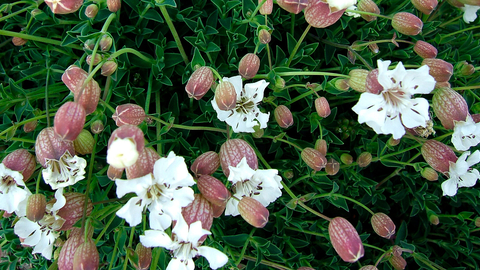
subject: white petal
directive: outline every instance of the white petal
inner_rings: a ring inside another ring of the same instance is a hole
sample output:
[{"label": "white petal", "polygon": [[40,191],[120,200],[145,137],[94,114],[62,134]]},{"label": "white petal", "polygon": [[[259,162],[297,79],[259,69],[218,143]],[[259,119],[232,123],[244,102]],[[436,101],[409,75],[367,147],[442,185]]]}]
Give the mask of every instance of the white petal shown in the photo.
[{"label": "white petal", "polygon": [[475,185],[479,176],[478,170],[474,169],[473,172],[468,172],[460,176],[461,181],[458,182],[458,187],[471,187]]},{"label": "white petal", "polygon": [[382,128],[383,134],[392,134],[393,138],[396,139],[400,139],[405,133],[405,129],[401,122],[400,118],[401,117],[397,116],[392,118],[388,117],[386,119],[385,124]]},{"label": "white petal", "polygon": [[267,121],[268,123],[270,113],[265,113],[259,112],[259,114],[256,118],[260,124],[260,128],[263,129],[267,127]]},{"label": "white petal", "polygon": [[235,198],[234,200],[232,195],[232,198],[229,199],[226,205],[225,214],[225,216],[232,215],[232,216],[236,216],[240,214],[238,210],[238,203],[239,203]]},{"label": "white petal", "polygon": [[215,98],[211,101],[211,103],[213,107],[217,113],[217,118],[221,121],[226,121],[226,120],[234,111],[235,110],[226,111],[219,109],[217,104]]},{"label": "white petal", "polygon": [[225,254],[218,250],[217,249],[206,246],[200,246],[202,247],[198,247],[198,254],[204,257],[208,260],[211,269],[216,269],[223,266],[228,262],[228,258]]},{"label": "white petal", "polygon": [[[2,163],[0,163],[0,179],[1,179],[6,176],[11,176],[18,186],[25,186],[25,184],[23,180],[23,176],[20,172],[16,171],[14,171],[8,168]],[[0,183],[1,185],[1,180]],[[1,192],[1,188],[0,190]]]},{"label": "white petal", "polygon": [[110,145],[107,151],[107,163],[119,169],[128,167],[134,164],[137,160],[139,156],[136,145],[132,139],[128,138],[122,139],[117,137]]},{"label": "white petal", "polygon": [[36,230],[30,235],[24,239],[23,244],[33,247],[37,245],[41,241],[42,237],[42,232],[39,228],[38,230]]},{"label": "white petal", "polygon": [[167,270],[194,270],[195,266],[193,261],[192,259],[186,260],[188,261],[183,262],[179,259],[175,258],[172,258],[169,263],[166,269]]},{"label": "white petal", "polygon": [[154,179],[153,181],[153,176],[152,174],[148,174],[146,175],[138,178],[127,180],[123,180],[119,179],[115,180],[116,185],[117,187],[116,191],[117,195],[118,198],[122,198],[125,194],[130,193],[136,193],[138,197],[139,196],[143,198],[145,195],[148,188],[153,185]]},{"label": "white petal", "polygon": [[237,133],[243,132],[252,133],[256,131],[252,128],[257,124],[256,122],[248,121],[248,119],[246,115],[242,113],[239,113],[235,111],[232,115],[225,120],[227,124],[231,126],[233,131]]},{"label": "white petal", "polygon": [[193,178],[189,173],[183,157],[177,156],[172,152],[165,158],[161,158],[157,160],[154,166],[154,176],[157,183],[164,183],[174,188],[181,186],[190,186],[196,183]]},{"label": "white petal", "polygon": [[480,10],[480,6],[474,6],[465,4],[464,7],[459,8],[464,11],[464,13],[463,18],[466,23],[470,23],[476,20],[477,16],[478,15],[476,13],[479,8]]},{"label": "white petal", "polygon": [[14,229],[14,233],[18,236],[22,238],[26,238],[35,231],[40,229],[40,227],[36,222],[30,221],[27,217],[23,217],[15,224]]},{"label": "white petal", "polygon": [[480,162],[480,151],[478,150],[477,150],[472,154],[470,155],[466,161],[469,166],[472,166]]},{"label": "white petal", "polygon": [[233,84],[234,87],[237,95],[237,100],[240,96],[240,94],[242,90],[243,86],[243,81],[241,76],[240,75],[228,78],[225,78],[224,76],[223,81],[228,81]]},{"label": "white petal", "polygon": [[11,186],[9,189],[8,193],[0,193],[0,208],[1,210],[5,210],[6,212],[11,213],[15,212],[19,210],[19,204],[24,200],[28,198],[29,194],[29,192],[23,189],[16,186]]},{"label": "white petal", "polygon": [[425,128],[426,121],[430,119],[428,112],[429,105],[427,100],[423,98],[417,98],[411,101],[412,105],[411,107],[405,110],[402,110],[401,115],[402,122],[405,127],[409,128],[413,128],[421,126]]},{"label": "white petal", "polygon": [[250,97],[252,101],[256,104],[262,101],[264,96],[264,91],[269,84],[265,80],[261,80],[254,83],[251,83],[245,84],[245,91],[247,95],[247,97]]},{"label": "white petal", "polygon": [[160,212],[156,211],[152,211],[149,206],[150,213],[149,216],[149,224],[151,229],[158,230],[165,230],[170,226],[172,222],[172,218],[168,215],[165,213]]},{"label": "white petal", "polygon": [[55,193],[55,197],[56,201],[52,206],[51,208],[47,207],[47,210],[53,212],[53,215],[56,216],[57,211],[64,207],[66,203],[66,199],[63,193],[64,188],[59,188]]},{"label": "white petal", "polygon": [[202,236],[211,234],[212,233],[207,230],[203,229],[202,226],[201,221],[197,221],[189,225],[188,242],[192,243],[193,246],[196,247],[199,240]]},{"label": "white petal", "polygon": [[450,178],[442,183],[441,186],[441,187],[443,191],[443,196],[455,196],[457,192],[457,180]]},{"label": "white petal", "polygon": [[407,76],[403,79],[402,84],[402,88],[408,91],[410,95],[417,94],[429,94],[434,89],[436,82],[434,78],[429,74],[429,66],[425,65],[415,70],[407,70]]},{"label": "white petal", "polygon": [[246,157],[243,157],[241,161],[238,163],[236,167],[230,166],[229,167],[230,173],[228,179],[230,181],[234,184],[240,181],[243,181],[249,179],[255,174],[255,170],[249,167],[249,166],[246,160]]},{"label": "white petal", "polygon": [[44,231],[46,232],[42,232],[41,238],[37,245],[33,248],[32,254],[41,253],[42,256],[49,260],[51,259],[53,250],[53,245],[55,241],[56,237],[53,233],[49,231],[48,232]]},{"label": "white petal", "polygon": [[168,249],[170,249],[172,245],[172,241],[170,237],[165,232],[156,230],[145,230],[145,235],[141,235],[140,238],[140,242],[146,247],[162,247]]},{"label": "white petal", "polygon": [[175,221],[177,221],[175,225],[172,230],[172,233],[176,234],[178,239],[179,240],[175,240],[180,243],[183,242],[190,242],[188,241],[189,237],[189,227],[182,215],[179,215],[179,218]]},{"label": "white petal", "polygon": [[138,197],[133,197],[119,210],[118,210],[116,214],[120,217],[125,219],[129,224],[132,227],[136,226],[142,222],[142,213],[145,205],[144,204],[143,200],[142,200]]}]

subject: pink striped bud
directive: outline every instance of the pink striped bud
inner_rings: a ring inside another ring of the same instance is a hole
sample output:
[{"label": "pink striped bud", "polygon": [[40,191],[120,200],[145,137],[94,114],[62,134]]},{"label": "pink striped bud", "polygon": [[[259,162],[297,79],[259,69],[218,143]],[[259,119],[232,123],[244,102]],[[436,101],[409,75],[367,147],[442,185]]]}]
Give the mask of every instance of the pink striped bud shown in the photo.
[{"label": "pink striped bud", "polygon": [[91,114],[92,113],[96,110],[100,97],[101,90],[99,85],[98,84],[95,80],[91,79],[87,84],[85,87],[79,87],[78,92],[77,90],[74,94],[74,101],[78,103],[83,106],[87,115]]},{"label": "pink striped bud", "polygon": [[185,88],[189,98],[194,98],[197,100],[201,99],[208,91],[212,86],[214,79],[212,70],[208,67],[204,66],[195,70],[190,77]]},{"label": "pink striped bud", "polygon": [[140,106],[136,104],[132,104],[128,103],[130,104],[125,104],[117,106],[115,112],[112,116],[112,118],[115,122],[118,127],[129,124],[132,125],[139,125],[145,120],[146,116],[145,110]]},{"label": "pink striped bud", "polygon": [[394,255],[390,257],[389,260],[390,263],[395,270],[401,270],[405,269],[405,268],[407,264],[406,260],[403,257]]},{"label": "pink striped bud", "polygon": [[315,144],[315,149],[319,151],[322,155],[326,156],[327,154],[328,148],[326,140],[322,139],[318,139]]},{"label": "pink striped bud", "polygon": [[132,125],[123,125],[115,130],[112,134],[110,138],[108,143],[107,158],[107,163],[108,163],[118,169],[124,168],[128,167],[132,165],[137,161],[138,157],[143,150],[145,145],[144,135],[141,129],[136,126]]},{"label": "pink striped bud", "polygon": [[443,143],[435,140],[427,140],[423,145],[421,149],[421,153],[425,160],[431,167],[437,171],[445,174],[449,172],[450,163],[456,163],[457,159],[458,159],[452,149]]},{"label": "pink striped bud", "polygon": [[106,34],[101,37],[99,45],[100,50],[104,52],[110,50],[113,44],[113,38]]},{"label": "pink striped bud", "polygon": [[29,133],[35,130],[38,124],[38,121],[36,120],[34,120],[24,124],[23,129],[25,133]]},{"label": "pink striped bud", "polygon": [[85,16],[91,19],[95,18],[99,10],[98,6],[95,4],[89,4],[85,10]]},{"label": "pink striped bud", "polygon": [[92,153],[95,142],[94,138],[89,131],[88,131],[84,129],[80,133],[78,137],[73,141],[76,153],[83,155],[90,154]]},{"label": "pink striped bud", "polygon": [[[190,204],[182,208],[182,215],[187,223],[189,225],[197,221],[201,221],[202,228],[209,231],[212,225],[213,221],[213,213],[212,206],[208,200],[201,194],[195,194],[194,199]],[[198,241],[202,242],[206,239],[207,235],[203,235]]]},{"label": "pink striped bud", "polygon": [[84,243],[80,244],[75,253],[73,261],[73,270],[79,270],[90,269],[94,270],[99,268],[99,254],[94,241],[90,238],[84,242]]},{"label": "pink striped bud", "polygon": [[[76,227],[73,227],[66,241],[60,251],[58,259],[58,270],[73,270],[73,265],[74,255],[78,247],[83,243],[85,239],[84,234],[84,229]],[[93,233],[93,230],[88,230],[88,237],[91,237]]]},{"label": "pink striped bud", "polygon": [[250,197],[244,196],[240,201],[238,205],[238,210],[243,219],[248,223],[253,226],[257,228],[262,228],[268,223],[269,213],[265,206],[264,206],[257,200]]},{"label": "pink striped bud", "polygon": [[260,65],[260,61],[259,57],[255,54],[252,53],[248,53],[241,59],[239,64],[238,71],[241,76],[246,79],[250,79],[254,77],[257,73],[259,69]]},{"label": "pink striped bud", "polygon": [[67,87],[71,91],[74,93],[78,90],[79,86],[80,88],[89,74],[81,68],[75,65],[70,65],[64,72],[61,78],[64,83]]},{"label": "pink striped bud", "polygon": [[287,107],[283,105],[278,105],[280,106],[276,107],[274,113],[275,119],[278,124],[281,128],[287,128],[293,125],[294,121],[293,120],[293,116],[291,112]]},{"label": "pink striped bud", "polygon": [[[360,11],[370,12],[371,13],[380,14],[380,11],[378,7],[374,1],[370,0],[360,0],[357,5],[357,9]],[[372,15],[370,15],[360,14],[362,18],[369,22],[377,19],[377,17]]]},{"label": "pink striped bud", "polygon": [[24,182],[29,179],[34,172],[36,164],[35,157],[29,152],[25,149],[17,149],[9,154],[4,158],[2,162],[6,168],[10,169],[10,170],[19,172],[22,174]]},{"label": "pink striped bud", "polygon": [[372,155],[368,152],[362,152],[357,159],[358,166],[361,167],[366,167],[371,163],[372,159]]},{"label": "pink striped bud", "polygon": [[[83,214],[83,210],[86,198],[85,194],[79,193],[72,192],[68,193],[65,193],[64,196],[66,200],[65,206],[58,210],[57,215],[66,220],[60,230],[64,231],[71,230],[76,222],[82,218]],[[92,212],[93,206],[89,198],[87,197],[88,202],[87,207],[87,217]]]},{"label": "pink striped bud", "polygon": [[81,7],[84,1],[82,0],[45,0],[45,2],[49,7],[54,14],[67,14],[75,12]]},{"label": "pink striped bud", "polygon": [[79,104],[75,102],[66,102],[59,108],[55,115],[54,122],[54,129],[56,134],[63,140],[67,141],[71,141],[75,140],[83,129],[84,124],[85,126],[86,114],[84,108]]},{"label": "pink striped bud", "polygon": [[[95,54],[95,57],[93,63],[94,66],[100,63],[102,59],[102,56],[99,54]],[[88,65],[92,64],[92,55],[88,55],[86,59],[86,61]],[[92,5],[94,5],[93,3]]]},{"label": "pink striped bud", "polygon": [[226,206],[226,202],[224,205],[218,205],[212,204],[213,217],[216,218],[220,217],[225,210]]},{"label": "pink striped bud", "polygon": [[258,169],[258,162],[257,157],[254,150],[246,141],[239,139],[232,139],[227,141],[221,146],[219,154],[221,166],[225,176],[229,176],[230,171],[228,166],[236,167],[243,157],[246,157],[247,163],[251,169],[256,170]]},{"label": "pink striped bud", "polygon": [[305,148],[301,153],[302,160],[311,168],[316,171],[319,171],[326,166],[327,162],[327,160],[324,155],[319,152],[319,151],[312,148]]},{"label": "pink striped bud", "polygon": [[137,160],[134,164],[130,166],[125,169],[127,179],[133,179],[141,177],[153,172],[154,167],[156,160],[160,159],[160,155],[152,148],[144,148],[144,150],[140,152],[140,154]]},{"label": "pink striped bud", "polygon": [[436,0],[411,0],[411,2],[415,7],[417,9],[423,13],[427,15],[431,14],[432,11],[437,7],[438,3],[438,1]]},{"label": "pink striped bud", "polygon": [[317,112],[317,113],[320,117],[324,118],[328,117],[331,113],[331,111],[328,100],[324,97],[320,97],[315,100],[315,108]]},{"label": "pink striped bud", "polygon": [[217,105],[220,110],[222,110],[226,111],[234,109],[236,107],[237,95],[235,88],[231,82],[227,81],[220,81],[220,82],[217,86],[215,92],[215,100]]},{"label": "pink striped bud", "polygon": [[360,270],[378,270],[378,268],[376,266],[372,265],[367,265],[362,267],[361,266]]},{"label": "pink striped bud", "polygon": [[220,206],[225,206],[227,202],[230,198],[231,194],[229,191],[221,181],[214,177],[209,175],[201,175],[197,181],[197,186],[199,190],[206,199],[213,204]]},{"label": "pink striped bud", "polygon": [[339,162],[332,158],[330,158],[327,163],[325,169],[328,175],[335,175],[339,172],[340,166]]},{"label": "pink striped bud", "polygon": [[110,12],[114,12],[118,11],[121,7],[121,0],[107,0],[107,6]]},{"label": "pink striped bud", "polygon": [[133,263],[136,270],[145,270],[149,269],[152,259],[152,253],[151,248],[148,248],[144,246],[140,243],[138,243],[135,249],[135,253],[138,257],[138,261]]},{"label": "pink striped bud", "polygon": [[90,127],[91,131],[93,134],[97,134],[101,133],[104,129],[104,126],[102,121],[101,120],[97,120],[93,122]]},{"label": "pink striped bud", "polygon": [[219,168],[220,164],[220,159],[219,155],[215,152],[211,151],[208,151],[197,157],[190,168],[190,169],[196,176],[203,175],[211,175]]},{"label": "pink striped bud", "polygon": [[431,44],[424,41],[418,40],[415,44],[413,48],[413,49],[420,57],[425,58],[434,58],[437,56],[438,52],[438,50],[432,45]]},{"label": "pink striped bud", "polygon": [[455,121],[465,121],[468,115],[468,106],[465,100],[459,93],[455,91],[450,88],[442,88],[435,90],[432,99],[432,106],[435,114],[442,124],[446,129],[453,129],[455,125]]},{"label": "pink striped bud", "polygon": [[107,171],[107,175],[110,180],[115,181],[117,179],[121,179],[124,171],[125,170],[124,168],[118,169],[112,166],[109,166]]},{"label": "pink striped bud", "polygon": [[330,222],[328,228],[331,243],[338,255],[346,262],[354,263],[364,256],[364,248],[361,240],[357,231],[349,221],[344,218],[340,217],[334,217]]},{"label": "pink striped bud", "polygon": [[429,73],[438,82],[448,82],[453,73],[453,65],[443,60],[434,58],[427,58],[422,61],[422,66],[426,65],[430,68]]},{"label": "pink striped bud", "polygon": [[42,219],[44,216],[46,209],[46,197],[42,194],[33,194],[28,197],[26,211],[26,217],[30,220],[36,222]]},{"label": "pink striped bud", "polygon": [[258,36],[259,40],[262,44],[266,44],[270,43],[271,39],[271,35],[270,32],[265,29],[261,29],[259,32]]},{"label": "pink striped bud", "polygon": [[414,36],[419,34],[421,31],[423,27],[423,23],[421,19],[420,19],[416,16],[410,13],[406,12],[398,12],[393,16],[392,23],[392,27],[399,32],[403,34],[408,35]]},{"label": "pink striped bud", "polygon": [[[266,0],[260,8],[259,10],[260,14],[265,15],[270,15],[272,13],[273,9],[273,0]],[[258,4],[260,5],[263,1],[264,0],[258,0]]]},{"label": "pink striped bud", "polygon": [[73,142],[61,140],[55,133],[53,127],[49,127],[42,130],[38,135],[36,139],[35,147],[35,151],[37,159],[42,166],[46,168],[46,159],[50,159],[59,160],[62,155],[67,151],[73,156],[75,152]]},{"label": "pink striped bud", "polygon": [[433,169],[429,167],[426,167],[422,169],[421,172],[422,177],[423,177],[429,181],[437,181],[438,179],[438,173]]},{"label": "pink striped bud", "polygon": [[374,230],[378,235],[389,240],[395,233],[396,226],[395,225],[389,216],[383,213],[379,212],[374,214],[371,219],[371,223]]},{"label": "pink striped bud", "polygon": [[110,76],[117,70],[118,66],[118,65],[115,61],[109,60],[104,63],[101,68],[101,75],[104,76]]},{"label": "pink striped bud", "polygon": [[277,0],[277,4],[282,8],[287,11],[291,13],[298,14],[307,7],[308,3],[308,0]]},{"label": "pink striped bud", "polygon": [[345,11],[345,9],[340,10],[332,12],[328,3],[323,2],[320,0],[310,0],[307,7],[306,7],[304,12],[307,23],[316,28],[325,28],[332,25],[338,21]]},{"label": "pink striped bud", "polygon": [[349,77],[348,83],[351,88],[357,91],[362,93],[366,91],[366,87],[367,77],[369,75],[369,71],[368,70],[360,69],[354,69],[349,72],[350,79]]},{"label": "pink striped bud", "polygon": [[18,37],[13,37],[12,39],[12,43],[16,46],[21,46],[25,45],[28,41],[28,40]]}]

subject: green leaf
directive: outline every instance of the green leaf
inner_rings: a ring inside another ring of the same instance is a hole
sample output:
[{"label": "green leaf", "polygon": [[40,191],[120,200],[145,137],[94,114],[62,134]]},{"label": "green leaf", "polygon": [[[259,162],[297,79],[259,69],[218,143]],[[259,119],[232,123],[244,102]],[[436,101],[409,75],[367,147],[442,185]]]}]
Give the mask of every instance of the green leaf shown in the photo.
[{"label": "green leaf", "polygon": [[[329,197],[329,201],[334,205],[338,207],[342,208],[346,211],[349,212],[349,209],[346,200],[343,198],[338,197],[334,195],[333,195]],[[336,184],[334,181],[334,185]]]},{"label": "green leaf", "polygon": [[155,21],[159,23],[164,23],[164,21],[161,15],[157,11],[153,9],[150,9],[145,13],[144,18],[146,19]]},{"label": "green leaf", "polygon": [[174,8],[178,7],[177,6],[175,0],[155,0],[156,7],[157,6],[168,6]]},{"label": "green leaf", "polygon": [[222,236],[223,240],[228,244],[234,247],[243,247],[246,241],[248,240],[249,236],[248,234],[240,234],[238,235],[226,236]]}]

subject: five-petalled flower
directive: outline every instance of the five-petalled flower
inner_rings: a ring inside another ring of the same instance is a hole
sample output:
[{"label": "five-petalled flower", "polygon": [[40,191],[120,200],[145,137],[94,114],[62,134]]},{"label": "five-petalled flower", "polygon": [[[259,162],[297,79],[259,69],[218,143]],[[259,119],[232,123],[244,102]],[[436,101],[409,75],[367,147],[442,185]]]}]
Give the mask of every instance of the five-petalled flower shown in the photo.
[{"label": "five-petalled flower", "polygon": [[451,141],[456,149],[460,151],[467,151],[470,147],[475,146],[480,142],[480,123],[475,123],[472,117],[468,115],[465,121],[454,121],[454,130]]},{"label": "five-petalled flower", "polygon": [[[0,210],[3,210],[9,213],[17,212],[20,208],[22,201],[26,200],[31,193],[25,186],[23,179],[23,175],[19,172],[11,170],[2,163],[0,163]],[[25,188],[21,188],[21,186]]]},{"label": "five-petalled flower", "polygon": [[463,153],[458,159],[456,163],[450,162],[449,172],[448,173],[449,179],[445,181],[440,185],[443,191],[443,195],[451,196],[455,196],[459,187],[471,187],[475,185],[480,176],[479,170],[470,168],[471,166],[480,162],[480,151],[476,150],[471,156],[469,151]]}]

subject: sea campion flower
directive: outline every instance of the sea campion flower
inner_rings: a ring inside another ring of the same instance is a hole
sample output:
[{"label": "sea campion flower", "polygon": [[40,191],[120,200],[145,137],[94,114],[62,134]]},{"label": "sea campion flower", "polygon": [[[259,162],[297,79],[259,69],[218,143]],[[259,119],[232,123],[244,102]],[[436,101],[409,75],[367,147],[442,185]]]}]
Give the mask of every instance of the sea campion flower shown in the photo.
[{"label": "sea campion flower", "polygon": [[[278,171],[274,169],[262,170],[254,170],[250,168],[245,157],[243,157],[239,164],[235,167],[229,166],[230,173],[228,179],[233,184],[234,196],[239,200],[246,196],[251,197],[260,202],[263,206],[267,206],[281,196],[281,190],[282,186],[280,182],[282,177],[278,176]],[[230,215],[234,216],[239,215],[238,207],[239,201],[234,198],[230,198],[226,205],[225,215]]]},{"label": "sea campion flower", "polygon": [[140,242],[146,247],[163,247],[171,251],[172,258],[169,263],[166,269],[169,270],[191,270],[195,269],[195,265],[193,261],[193,257],[198,256],[203,256],[208,260],[211,269],[216,269],[225,265],[228,261],[228,257],[220,251],[214,248],[200,245],[199,241],[202,236],[212,234],[207,230],[203,229],[200,220],[189,225],[187,223],[182,217],[178,220],[172,231],[172,235],[171,237],[162,231],[150,230],[145,231],[145,235],[140,235]]},{"label": "sea campion flower", "polygon": [[468,115],[465,121],[454,121],[454,130],[451,141],[456,149],[460,151],[467,151],[470,147],[475,146],[480,142],[480,123],[475,123],[472,117]]},{"label": "sea campion flower", "polygon": [[74,184],[83,179],[85,174],[86,160],[77,156],[72,156],[68,150],[58,160],[52,159],[46,159],[46,168],[42,170],[42,175],[46,183],[50,185],[52,189],[57,189],[66,187]]},{"label": "sea campion flower", "polygon": [[234,109],[226,111],[219,109],[219,108],[215,99],[211,102],[213,107],[217,113],[218,119],[225,122],[232,127],[234,132],[247,132],[251,133],[255,132],[253,127],[259,125],[262,129],[267,127],[267,123],[269,118],[270,113],[262,113],[259,109],[257,105],[263,98],[265,88],[270,84],[263,80],[253,83],[249,83],[242,87],[242,80],[241,75],[229,78],[223,78],[224,81],[228,81],[233,84],[237,95],[237,101]]},{"label": "sea campion flower", "polygon": [[165,158],[161,158],[155,162],[153,172],[139,178],[128,180],[116,180],[118,199],[129,193],[134,192],[137,196],[131,198],[117,213],[118,216],[123,218],[132,226],[138,225],[142,219],[142,211],[147,207],[150,212],[150,227],[154,229],[163,230],[169,227],[173,219],[176,221],[181,214],[181,208],[186,206],[192,202],[194,198],[194,192],[189,186],[195,184],[193,178],[189,173],[183,157],[178,157],[172,152]]},{"label": "sea campion flower", "polygon": [[[448,174],[449,178],[441,184],[443,195],[451,196],[455,196],[459,187],[471,187],[475,185],[480,176],[479,170],[470,168],[472,166],[480,162],[480,151],[476,150],[471,156],[469,151],[463,153],[458,159],[456,163],[450,162],[450,165]],[[466,157],[470,155],[470,157]]]},{"label": "sea campion flower", "polygon": [[434,89],[435,83],[434,78],[430,75],[428,66],[423,66],[415,70],[406,70],[401,62],[392,70],[387,69],[391,62],[378,60],[378,82],[383,88],[379,94],[375,94],[366,92],[361,95],[358,103],[351,109],[359,115],[358,119],[359,123],[365,123],[372,128],[378,134],[393,134],[393,139],[400,139],[405,133],[405,128],[426,127],[427,121],[431,119],[428,112],[429,106],[428,100],[422,98],[411,98],[415,94],[428,94]]},{"label": "sea campion flower", "polygon": [[20,208],[20,203],[28,198],[31,193],[25,185],[22,174],[16,171],[11,170],[2,163],[0,163],[0,209],[10,213],[17,212]]},{"label": "sea campion flower", "polygon": [[463,18],[466,23],[470,23],[476,20],[477,16],[477,12],[480,8],[480,6],[476,6],[470,5],[465,4],[464,7],[460,7],[460,8],[464,13]]}]

